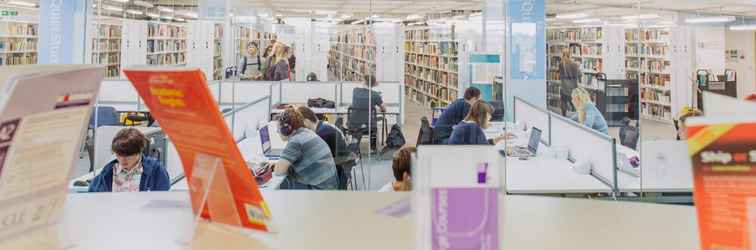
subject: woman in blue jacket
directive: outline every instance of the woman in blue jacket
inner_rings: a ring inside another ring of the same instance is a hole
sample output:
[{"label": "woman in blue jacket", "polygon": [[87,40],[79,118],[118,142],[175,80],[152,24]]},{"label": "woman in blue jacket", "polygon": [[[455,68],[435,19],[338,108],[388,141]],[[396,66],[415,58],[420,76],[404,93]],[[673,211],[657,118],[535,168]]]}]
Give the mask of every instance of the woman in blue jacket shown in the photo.
[{"label": "woman in blue jacket", "polygon": [[170,183],[169,176],[165,168],[155,159],[142,154],[143,151],[147,145],[147,138],[139,130],[132,128],[127,128],[118,132],[112,141],[111,150],[116,154],[116,159],[107,164],[89,186],[89,192],[130,192],[153,191],[166,191],[170,189]]},{"label": "woman in blue jacket", "polygon": [[472,104],[466,118],[455,126],[454,126],[451,134],[448,140],[448,144],[453,145],[494,145],[505,139],[507,135],[503,135],[492,139],[487,139],[484,130],[489,127],[490,114],[493,110],[492,107],[483,101],[478,100]]},{"label": "woman in blue jacket", "polygon": [[591,100],[589,93],[584,88],[577,88],[572,91],[572,104],[574,105],[576,112],[571,118],[584,126],[588,127],[605,134],[608,134],[608,126],[604,117]]}]

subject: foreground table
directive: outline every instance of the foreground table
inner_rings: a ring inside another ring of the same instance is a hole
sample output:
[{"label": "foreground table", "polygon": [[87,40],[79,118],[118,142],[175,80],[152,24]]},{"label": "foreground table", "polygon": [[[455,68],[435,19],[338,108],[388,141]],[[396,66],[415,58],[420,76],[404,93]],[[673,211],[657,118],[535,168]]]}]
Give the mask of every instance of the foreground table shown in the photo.
[{"label": "foreground table", "polygon": [[[699,249],[694,207],[576,199],[565,199],[529,196],[502,196],[501,215],[501,231],[502,249]],[[263,191],[275,218],[276,233],[254,233],[249,237],[233,236],[229,234],[203,232],[193,246],[211,246],[205,249],[298,249],[414,249],[414,226],[411,216],[397,218],[376,214],[375,210],[409,197],[409,193],[324,192],[312,191]],[[188,249],[194,237],[194,223],[186,192],[153,192],[149,193],[91,194],[73,194],[69,196],[61,224],[39,242],[56,242],[54,249],[89,250],[100,249]]]}]

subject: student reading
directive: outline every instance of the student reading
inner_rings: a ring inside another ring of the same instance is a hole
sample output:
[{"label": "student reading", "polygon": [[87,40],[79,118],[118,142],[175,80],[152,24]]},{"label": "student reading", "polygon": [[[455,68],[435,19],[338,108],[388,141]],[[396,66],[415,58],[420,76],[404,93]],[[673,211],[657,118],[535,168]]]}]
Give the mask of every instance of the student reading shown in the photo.
[{"label": "student reading", "polygon": [[434,137],[434,143],[439,144],[447,144],[449,137],[452,133],[453,127],[465,119],[470,110],[470,105],[480,100],[481,91],[473,86],[465,90],[464,94],[464,98],[453,101],[441,115],[436,122],[433,133]]},{"label": "student reading", "polygon": [[283,140],[288,141],[279,159],[275,164],[274,173],[279,176],[287,175],[287,177],[280,187],[282,189],[336,189],[338,186],[338,179],[334,159],[326,142],[313,132],[305,127],[302,115],[293,108],[288,108],[278,116],[279,130],[279,134]]},{"label": "student reading", "polygon": [[600,111],[599,111],[591,100],[589,93],[584,88],[575,88],[572,93],[572,103],[575,108],[576,112],[571,118],[576,121],[585,126],[605,134],[608,134],[608,126],[606,121]]},{"label": "student reading", "polygon": [[167,191],[170,187],[170,181],[169,176],[165,168],[155,159],[142,154],[147,145],[148,139],[139,130],[132,128],[127,128],[118,132],[112,141],[111,149],[116,156],[116,159],[107,164],[89,186],[89,192],[127,192],[150,191]]},{"label": "student reading", "polygon": [[492,139],[487,139],[484,130],[489,127],[490,114],[493,110],[491,106],[484,102],[479,100],[471,105],[470,110],[465,119],[455,126],[448,140],[448,144],[453,145],[492,145],[497,144],[508,136],[507,134],[496,137]]},{"label": "student reading", "polygon": [[411,155],[417,150],[413,147],[404,147],[395,153],[393,158],[392,167],[393,175],[395,180],[388,183],[383,186],[379,191],[380,192],[412,191],[411,169]]}]

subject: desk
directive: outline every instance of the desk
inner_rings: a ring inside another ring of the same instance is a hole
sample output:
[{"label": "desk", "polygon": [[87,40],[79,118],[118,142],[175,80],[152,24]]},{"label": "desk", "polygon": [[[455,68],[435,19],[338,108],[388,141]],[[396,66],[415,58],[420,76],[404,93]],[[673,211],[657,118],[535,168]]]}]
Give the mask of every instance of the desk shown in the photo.
[{"label": "desk", "polygon": [[[501,249],[560,249],[567,250],[600,249],[635,250],[639,249],[680,250],[700,249],[694,207],[622,202],[525,196],[501,196],[500,201],[500,228]],[[414,224],[410,216],[395,218],[379,215],[373,211],[410,196],[406,193],[340,192],[307,191],[263,191],[262,193],[272,212],[279,232],[271,234],[257,233],[253,236],[267,241],[222,238],[214,240],[216,250],[220,245],[227,249],[322,249],[407,250],[414,249]],[[193,234],[193,217],[186,192],[153,192],[139,193],[72,194],[68,198],[61,223],[54,228],[48,237],[56,238],[59,246],[80,250],[120,249],[161,250],[186,250],[186,244]],[[163,208],[148,208],[146,204],[176,204]],[[105,227],[105,223],[119,226],[118,230]],[[237,244],[245,248],[231,248]],[[45,241],[35,237],[36,242]]]},{"label": "desk", "polygon": [[619,188],[621,192],[639,192],[662,193],[693,193],[693,178],[692,169],[687,143],[683,141],[649,141],[643,143],[641,147],[644,156],[641,165],[641,177],[632,176],[622,172],[618,173]]}]

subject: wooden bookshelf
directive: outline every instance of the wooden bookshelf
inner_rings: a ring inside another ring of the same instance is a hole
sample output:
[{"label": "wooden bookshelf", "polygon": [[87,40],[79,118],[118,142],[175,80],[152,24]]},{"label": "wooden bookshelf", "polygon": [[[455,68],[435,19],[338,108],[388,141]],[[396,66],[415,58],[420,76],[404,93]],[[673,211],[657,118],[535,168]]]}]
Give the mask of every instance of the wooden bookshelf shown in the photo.
[{"label": "wooden bookshelf", "polygon": [[667,123],[672,123],[672,92],[671,43],[672,35],[670,30],[661,28],[663,29],[629,29],[625,31],[625,45],[626,56],[625,65],[628,79],[638,80],[640,85],[641,118]]},{"label": "wooden bookshelf", "polygon": [[257,42],[258,46],[258,53],[262,56],[267,45],[271,43],[272,41],[277,39],[277,34],[268,32],[263,32],[247,27],[242,26],[237,29],[238,34],[236,43],[238,48],[236,55],[237,61],[240,61],[243,57],[247,55],[248,45],[249,42]]},{"label": "wooden bookshelf", "polygon": [[38,48],[38,23],[2,20],[0,23],[0,66],[11,65],[36,64],[38,60],[37,48]]},{"label": "wooden bookshelf", "polygon": [[186,65],[187,43],[187,36],[186,29],[183,25],[166,23],[150,22],[148,24],[147,51],[147,65],[162,65],[181,66]]},{"label": "wooden bookshelf", "polygon": [[405,54],[405,65],[404,69],[405,91],[410,100],[431,108],[446,106],[458,98],[459,94],[458,44],[454,36],[454,25],[447,28],[442,29],[426,27],[405,30],[405,40],[404,44]]},{"label": "wooden bookshelf", "polygon": [[376,72],[376,41],[373,32],[361,30],[350,30],[339,32],[332,39],[328,57],[329,65],[329,74],[338,80],[347,81],[356,81],[360,82],[364,81],[371,75],[375,76]]},{"label": "wooden bookshelf", "polygon": [[122,26],[117,24],[97,23],[95,25],[94,34],[92,39],[91,58],[91,63],[104,65],[106,68],[106,78],[117,78],[120,76],[121,66],[121,60]]}]

